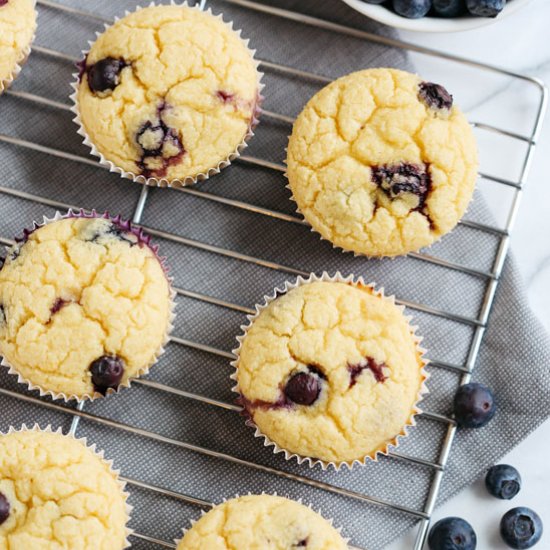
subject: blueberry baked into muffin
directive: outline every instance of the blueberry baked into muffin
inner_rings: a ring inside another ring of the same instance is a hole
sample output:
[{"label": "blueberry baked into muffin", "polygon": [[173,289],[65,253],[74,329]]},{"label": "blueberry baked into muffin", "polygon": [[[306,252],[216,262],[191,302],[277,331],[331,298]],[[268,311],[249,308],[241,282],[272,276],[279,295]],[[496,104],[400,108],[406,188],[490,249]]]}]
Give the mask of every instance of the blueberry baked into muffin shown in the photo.
[{"label": "blueberry baked into muffin", "polygon": [[126,547],[128,511],[125,493],[110,465],[81,442],[60,433],[35,430],[0,435],[0,548],[7,550],[57,550],[63,548],[85,550],[120,550]]},{"label": "blueberry baked into muffin", "polygon": [[100,154],[127,175],[148,183],[161,185],[193,182],[219,170],[237,155],[257,121],[259,94],[259,74],[252,53],[238,34],[219,18],[194,8],[173,5],[147,7],[120,19],[97,38],[82,64],[80,78],[75,98],[80,121],[86,136]]},{"label": "blueberry baked into muffin", "polygon": [[177,550],[228,550],[233,549],[262,550],[266,549],[281,550],[303,549],[308,550],[346,550],[348,546],[337,530],[324,518],[309,508],[299,503],[279,496],[261,495],[249,495],[230,500],[214,508],[197,521],[177,546]]},{"label": "blueberry baked into muffin", "polygon": [[127,384],[131,379],[145,372],[156,360],[171,328],[172,300],[170,285],[155,249],[149,246],[149,239],[120,220],[101,217],[66,217],[26,232],[24,239],[10,249],[0,272],[0,352],[13,370],[28,384],[58,397],[77,398],[97,397]]},{"label": "blueberry baked into muffin", "polygon": [[417,409],[425,378],[423,352],[418,346],[419,341],[399,307],[369,286],[360,283],[314,280],[295,287],[267,304],[246,330],[235,362],[237,387],[244,410],[260,433],[289,455],[338,466],[375,457],[378,452],[385,452],[389,444],[395,444],[398,436],[403,435]]},{"label": "blueberry baked into muffin", "polygon": [[370,256],[393,256],[405,254],[431,244],[456,226],[470,202],[476,182],[478,162],[475,138],[466,118],[454,103],[453,98],[443,86],[421,80],[418,76],[396,69],[370,69],[348,75],[331,83],[312,98],[297,119],[290,139],[287,157],[289,186],[299,209],[315,231],[338,247]]},{"label": "blueberry baked into muffin", "polygon": [[4,90],[17,75],[22,64],[28,56],[36,27],[36,21],[35,0],[0,0],[0,93]]}]

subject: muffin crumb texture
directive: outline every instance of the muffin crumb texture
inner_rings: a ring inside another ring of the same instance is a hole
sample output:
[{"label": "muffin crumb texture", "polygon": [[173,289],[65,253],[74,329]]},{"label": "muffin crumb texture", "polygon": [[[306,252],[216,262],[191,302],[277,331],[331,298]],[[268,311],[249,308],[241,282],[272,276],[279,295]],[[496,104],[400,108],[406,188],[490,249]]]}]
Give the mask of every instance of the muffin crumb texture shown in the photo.
[{"label": "muffin crumb texture", "polygon": [[466,118],[454,104],[452,96],[440,85],[421,81],[418,76],[394,69],[369,69],[343,77],[330,84],[311,99],[295,123],[288,150],[288,177],[293,196],[305,218],[322,237],[344,249],[372,256],[394,256],[417,250],[432,243],[453,228],[464,214],[473,192],[477,175],[477,154],[475,138]]},{"label": "muffin crumb texture", "polygon": [[25,50],[30,44],[36,27],[36,15],[33,0],[0,0],[0,90],[2,80],[8,80],[11,76],[17,64],[23,61]]},{"label": "muffin crumb texture", "polygon": [[315,550],[345,550],[347,545],[336,529],[325,519],[307,507],[296,502],[282,497],[263,495],[250,495],[230,500],[216,507],[205,515],[187,532],[177,548],[179,550],[292,550],[296,549]]},{"label": "muffin crumb texture", "polygon": [[105,158],[126,171],[149,178],[184,181],[206,173],[233,155],[248,133],[253,122],[258,98],[258,73],[251,53],[237,34],[218,18],[195,9],[178,6],[158,6],[142,9],[119,20],[96,40],[86,58],[77,95],[81,120],[86,132],[98,150]]},{"label": "muffin crumb texture", "polygon": [[[154,361],[163,344],[170,320],[171,304],[169,284],[161,264],[152,249],[142,243],[137,236],[110,220],[102,218],[68,218],[44,225],[29,234],[26,241],[12,248],[0,273],[0,351],[10,365],[27,380],[45,390],[80,397],[104,391],[138,375]],[[109,385],[109,377],[115,382]]]},{"label": "muffin crumb texture", "polygon": [[74,439],[53,433],[30,431],[0,436],[0,494],[6,498],[9,504],[9,514],[6,520],[0,524],[0,550],[59,550],[63,549],[80,550],[119,550],[125,547],[126,529],[126,507],[124,494],[109,467],[82,444]]},{"label": "muffin crumb texture", "polygon": [[409,324],[399,308],[367,287],[335,282],[313,282],[293,289],[269,304],[254,321],[243,341],[237,365],[237,380],[244,407],[261,432],[283,449],[291,453],[338,464],[360,460],[384,450],[402,434],[406,425],[410,423],[424,378],[423,362]]}]

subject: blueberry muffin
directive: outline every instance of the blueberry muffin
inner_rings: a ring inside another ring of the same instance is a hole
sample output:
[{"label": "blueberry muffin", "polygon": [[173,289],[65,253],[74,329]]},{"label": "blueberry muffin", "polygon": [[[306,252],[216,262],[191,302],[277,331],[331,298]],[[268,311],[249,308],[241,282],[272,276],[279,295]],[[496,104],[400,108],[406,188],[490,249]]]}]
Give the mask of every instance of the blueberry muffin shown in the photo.
[{"label": "blueberry muffin", "polygon": [[83,64],[76,96],[80,121],[88,138],[102,156],[124,172],[153,184],[190,183],[228,164],[250,135],[256,118],[259,93],[259,73],[251,52],[236,32],[220,18],[193,8],[172,5],[145,8],[126,16],[104,32],[92,46]]},{"label": "blueberry muffin", "polygon": [[59,433],[35,431],[12,432],[6,435],[0,435],[0,549],[26,549],[57,550],[63,548],[86,550],[119,550],[127,547],[126,536],[127,510],[126,495],[109,465],[90,450],[81,442]]},{"label": "blueberry muffin", "polygon": [[13,80],[20,70],[20,65],[24,62],[30,51],[30,47],[36,27],[36,21],[35,0],[0,0],[0,93]]},{"label": "blueberry muffin", "polygon": [[333,82],[313,97],[299,116],[294,126],[288,149],[288,177],[294,200],[308,222],[325,239],[346,250],[370,256],[395,256],[405,254],[431,244],[454,228],[465,212],[474,191],[478,164],[475,138],[466,118],[453,103],[453,97],[440,85],[423,81],[416,75],[393,69],[370,69],[348,75]]},{"label": "blueberry muffin", "polygon": [[130,379],[144,373],[155,361],[171,328],[172,306],[171,289],[162,265],[146,237],[119,220],[95,217],[67,217],[26,232],[25,238],[9,251],[0,275],[0,352],[11,367],[30,385],[57,396],[83,398],[101,395],[129,384]]},{"label": "blueberry muffin", "polygon": [[425,378],[422,353],[407,319],[393,301],[360,283],[315,280],[293,288],[264,307],[247,330],[237,353],[236,370],[237,390],[246,413],[261,433],[289,455],[316,460],[324,464],[349,465],[387,450],[411,423]]},{"label": "blueberry muffin", "polygon": [[348,546],[337,530],[324,518],[309,508],[299,503],[279,496],[261,495],[249,495],[230,500],[214,508],[206,514],[188,531],[178,545],[176,550],[228,550],[233,549],[262,550],[266,549],[279,550],[303,549],[310,550],[346,550]]}]

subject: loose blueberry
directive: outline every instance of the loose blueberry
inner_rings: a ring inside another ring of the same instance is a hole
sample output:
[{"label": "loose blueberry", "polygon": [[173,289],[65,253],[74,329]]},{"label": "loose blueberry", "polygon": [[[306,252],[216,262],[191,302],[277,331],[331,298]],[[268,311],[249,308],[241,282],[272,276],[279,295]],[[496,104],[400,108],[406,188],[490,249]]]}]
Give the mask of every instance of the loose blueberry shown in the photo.
[{"label": "loose blueberry", "polygon": [[447,18],[457,17],[463,15],[466,11],[466,7],[465,0],[432,0],[434,10],[436,14],[442,17],[449,17]]},{"label": "loose blueberry", "polygon": [[445,110],[450,110],[453,104],[453,96],[442,86],[438,84],[430,82],[421,82],[419,86],[419,97],[430,109]]},{"label": "loose blueberry", "polygon": [[467,428],[478,428],[487,424],[493,417],[496,411],[496,405],[492,391],[486,386],[476,383],[461,385],[455,396],[454,403],[454,412],[455,418],[459,426]]},{"label": "loose blueberry", "polygon": [[466,521],[460,518],[454,517],[450,517],[441,520],[434,524],[429,533],[428,542],[430,550],[475,550],[477,542],[477,538],[475,532],[470,524]]},{"label": "loose blueberry", "polygon": [[466,5],[469,12],[474,15],[485,17],[496,17],[504,8],[506,4],[506,0],[466,0]]},{"label": "loose blueberry", "polygon": [[383,383],[387,378],[382,369],[387,366],[384,362],[379,363],[371,357],[367,357],[361,362],[354,365],[348,365],[348,370],[350,374],[350,381],[349,388],[353,387],[356,383],[358,378],[365,369],[370,370],[378,383]]},{"label": "loose blueberry", "polygon": [[525,507],[518,507],[510,510],[502,517],[500,525],[500,532],[503,539],[507,545],[514,549],[522,550],[530,548],[539,542],[543,532],[543,527],[541,519],[535,511]]},{"label": "loose blueberry", "polygon": [[293,402],[299,405],[304,405],[308,406],[313,404],[317,399],[321,391],[321,387],[319,377],[310,372],[300,372],[293,375],[288,381],[284,389],[285,396]]},{"label": "loose blueberry", "polygon": [[521,490],[521,477],[519,473],[514,467],[504,464],[491,467],[486,474],[485,483],[488,491],[495,497],[508,500],[513,498]]},{"label": "loose blueberry", "polygon": [[396,13],[404,17],[415,19],[424,17],[429,11],[432,4],[431,0],[393,0],[393,8]]},{"label": "loose blueberry", "polygon": [[422,210],[431,187],[431,182],[429,174],[425,167],[419,165],[404,163],[399,164],[376,166],[372,167],[372,179],[392,200],[404,193],[411,193],[419,196],[419,204],[417,210]]},{"label": "loose blueberry", "polygon": [[89,367],[92,375],[92,380],[95,390],[100,393],[105,394],[109,388],[117,389],[124,375],[124,362],[119,356],[106,356],[108,355],[97,358]]},{"label": "loose blueberry", "polygon": [[10,504],[6,496],[2,493],[0,493],[0,526],[7,520],[10,514]]},{"label": "loose blueberry", "polygon": [[126,65],[123,60],[110,57],[106,57],[88,68],[88,83],[92,92],[103,92],[115,89],[118,85],[120,81],[120,72]]}]

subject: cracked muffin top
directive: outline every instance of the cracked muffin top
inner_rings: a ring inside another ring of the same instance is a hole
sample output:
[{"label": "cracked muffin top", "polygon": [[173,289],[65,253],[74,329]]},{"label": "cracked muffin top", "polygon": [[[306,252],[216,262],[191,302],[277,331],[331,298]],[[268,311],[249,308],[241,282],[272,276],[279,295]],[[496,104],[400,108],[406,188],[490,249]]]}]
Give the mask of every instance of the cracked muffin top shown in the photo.
[{"label": "cracked muffin top", "polygon": [[45,391],[79,398],[105,393],[128,383],[129,379],[140,375],[154,362],[164,342],[171,321],[171,293],[169,284],[160,261],[138,232],[129,228],[127,224],[108,219],[75,217],[58,220],[27,233],[24,241],[11,248],[0,272],[0,352],[11,366],[27,381]]},{"label": "cracked muffin top", "polygon": [[411,328],[401,309],[369,287],[359,284],[332,282],[312,282],[293,289],[273,301],[259,314],[245,334],[236,365],[237,388],[244,408],[261,433],[289,453],[339,465],[374,456],[396,442],[396,437],[404,434],[404,429],[411,421],[424,379],[423,361]]},{"label": "cracked muffin top", "polygon": [[97,149],[106,159],[125,171],[148,178],[171,181],[198,177],[231,158],[248,134],[254,121],[259,93],[259,75],[252,54],[238,34],[219,18],[193,8],[178,6],[158,6],[142,9],[121,19],[99,36],[91,48],[83,64],[77,99],[81,121],[87,134]]},{"label": "cracked muffin top", "polygon": [[0,548],[7,550],[37,549],[44,550],[72,549],[77,550],[120,550],[126,546],[126,498],[110,467],[79,441],[57,433],[34,431],[23,431],[0,436]]},{"label": "cracked muffin top", "polygon": [[0,92],[3,88],[2,81],[11,80],[17,64],[23,62],[28,48],[30,46],[36,27],[36,17],[35,4],[34,0],[0,0]]},{"label": "cracked muffin top", "polygon": [[288,149],[288,177],[293,196],[304,217],[321,236],[340,248],[370,256],[394,256],[408,253],[429,245],[454,228],[465,212],[474,191],[478,164],[475,138],[466,118],[454,104],[452,96],[440,85],[423,81],[416,75],[393,69],[370,69],[348,75],[331,83],[312,98],[295,122]]},{"label": "cracked muffin top", "polygon": [[230,500],[214,508],[197,521],[177,546],[177,550],[230,550],[234,549],[261,550],[346,550],[348,546],[335,528],[320,515],[300,503],[282,497],[267,495],[249,495]]}]

